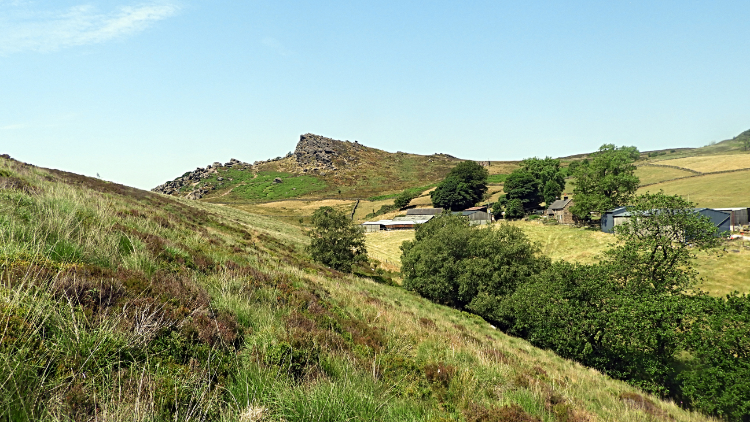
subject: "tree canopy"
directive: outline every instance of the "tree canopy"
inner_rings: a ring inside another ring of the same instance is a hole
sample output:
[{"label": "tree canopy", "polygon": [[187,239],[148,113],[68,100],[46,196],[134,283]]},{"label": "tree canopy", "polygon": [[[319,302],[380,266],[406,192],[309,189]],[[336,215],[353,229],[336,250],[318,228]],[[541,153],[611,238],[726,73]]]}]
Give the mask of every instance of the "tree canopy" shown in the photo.
[{"label": "tree canopy", "polygon": [[431,199],[434,206],[456,211],[465,209],[474,205],[482,199],[487,190],[487,179],[489,175],[488,171],[484,167],[473,161],[464,161],[455,166],[431,194]]},{"label": "tree canopy", "polygon": [[312,219],[313,228],[308,233],[310,240],[308,250],[314,260],[335,269],[346,272],[351,272],[353,264],[367,260],[364,234],[360,227],[354,225],[345,214],[326,205],[313,212]]},{"label": "tree canopy", "polygon": [[491,227],[479,229],[471,228],[467,220],[458,216],[441,215],[422,225],[417,229],[414,240],[402,243],[402,273],[404,277],[404,286],[433,301],[472,311],[489,319],[493,319],[503,297],[511,293],[517,285],[538,272],[548,264],[548,260],[539,255],[539,249],[529,241],[520,229],[503,223],[499,228]]},{"label": "tree canopy", "polygon": [[573,198],[574,202],[571,211],[575,217],[581,220],[589,220],[592,210],[601,213],[619,206],[626,205],[636,192],[640,182],[639,178],[634,174],[636,167],[632,164],[640,156],[638,150],[634,147],[617,147],[612,144],[605,144],[600,147],[598,151],[592,154],[588,162],[582,162],[576,167],[573,175],[576,179]]},{"label": "tree canopy", "polygon": [[560,165],[560,161],[549,157],[542,159],[536,157],[523,160],[519,169],[514,170],[506,179],[504,187],[508,200],[519,200],[526,212],[538,208],[541,202],[551,204],[563,191],[565,184],[565,177]]}]

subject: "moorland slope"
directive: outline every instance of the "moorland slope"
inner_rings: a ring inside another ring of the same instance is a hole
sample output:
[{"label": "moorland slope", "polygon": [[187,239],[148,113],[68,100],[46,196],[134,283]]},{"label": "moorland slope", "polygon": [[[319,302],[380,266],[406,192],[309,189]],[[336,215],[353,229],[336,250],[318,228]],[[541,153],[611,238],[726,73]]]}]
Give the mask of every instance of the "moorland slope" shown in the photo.
[{"label": "moorland slope", "polygon": [[478,317],[431,303],[389,283],[389,274],[363,268],[358,275],[342,274],[311,262],[304,251],[307,239],[299,227],[231,208],[152,193],[60,171],[39,168],[3,156],[0,163],[0,420],[244,421],[336,421],[340,420],[457,421],[630,421],[653,420],[698,421],[708,419],[642,393],[632,387],[499,332]]}]

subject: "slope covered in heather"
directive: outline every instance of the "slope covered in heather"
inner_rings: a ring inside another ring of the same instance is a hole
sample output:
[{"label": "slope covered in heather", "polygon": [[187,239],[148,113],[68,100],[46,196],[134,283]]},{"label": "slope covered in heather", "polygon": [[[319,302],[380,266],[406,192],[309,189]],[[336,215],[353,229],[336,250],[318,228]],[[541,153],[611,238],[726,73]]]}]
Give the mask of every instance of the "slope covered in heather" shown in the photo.
[{"label": "slope covered in heather", "polygon": [[514,420],[705,420],[700,416],[643,394],[628,386],[499,332],[479,318],[428,302],[388,283],[388,274],[361,268],[358,276],[339,273],[310,262],[304,251],[306,239],[301,228],[230,208],[155,194],[55,170],[45,170],[6,158],[0,159],[0,335],[0,419],[9,420],[355,420],[442,420],[475,421]]}]

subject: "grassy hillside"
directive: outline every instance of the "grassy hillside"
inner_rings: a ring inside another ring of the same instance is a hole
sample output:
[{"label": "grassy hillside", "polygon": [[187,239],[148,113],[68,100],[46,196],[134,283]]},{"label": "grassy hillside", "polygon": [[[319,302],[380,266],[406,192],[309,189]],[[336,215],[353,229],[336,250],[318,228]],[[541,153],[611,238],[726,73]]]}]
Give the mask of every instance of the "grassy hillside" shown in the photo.
[{"label": "grassy hillside", "polygon": [[[509,223],[521,228],[531,241],[538,243],[544,254],[555,260],[562,260],[587,264],[597,262],[600,254],[616,241],[613,235],[594,230],[562,225],[545,225],[539,222],[517,221]],[[750,293],[750,242],[732,241],[721,248],[713,251],[699,253],[696,262],[696,267],[704,281],[698,287],[715,296],[723,296],[736,290],[742,293]],[[368,251],[371,257],[396,268],[400,267],[401,242],[414,239],[414,231],[373,232],[366,236]]]},{"label": "grassy hillside", "polygon": [[726,173],[710,174],[664,182],[640,188],[637,193],[652,192],[657,192],[661,190],[670,195],[680,195],[702,207],[750,207],[750,196],[747,182],[750,178],[750,170]]},{"label": "grassy hillside", "polygon": [[0,420],[204,420],[243,421],[364,420],[435,421],[564,420],[568,421],[665,419],[693,421],[706,419],[642,394],[631,387],[502,334],[477,317],[428,302],[401,289],[329,270],[309,261],[303,251],[307,239],[298,227],[226,207],[171,198],[54,170],[46,170],[0,158],[0,335]]},{"label": "grassy hillside", "polygon": [[[391,153],[377,149],[362,146],[355,151],[351,152],[346,163],[341,162],[335,171],[328,170],[301,175],[294,157],[258,164],[252,172],[237,172],[231,176],[222,169],[205,183],[212,183],[214,178],[221,177],[225,179],[224,184],[207,195],[206,199],[210,202],[235,203],[255,202],[286,198],[321,198],[364,199],[381,195],[395,195],[404,189],[433,184],[441,180],[453,166],[461,160],[446,155],[436,154],[431,156],[403,153]],[[259,185],[258,177],[271,183],[277,176],[285,182],[274,185]],[[234,179],[230,184],[226,182],[227,176]]]}]

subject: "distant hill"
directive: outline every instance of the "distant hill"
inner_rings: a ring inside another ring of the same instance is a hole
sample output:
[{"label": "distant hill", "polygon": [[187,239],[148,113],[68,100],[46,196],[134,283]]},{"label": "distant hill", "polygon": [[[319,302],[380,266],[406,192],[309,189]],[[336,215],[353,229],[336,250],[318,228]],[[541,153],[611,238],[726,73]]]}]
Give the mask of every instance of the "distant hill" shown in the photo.
[{"label": "distant hill", "polygon": [[362,145],[357,142],[341,141],[312,134],[305,134],[300,136],[294,152],[285,156],[249,164],[235,160],[224,164],[216,163],[206,168],[199,168],[180,177],[157,187],[153,191],[179,196],[189,196],[194,199],[202,198],[220,202],[254,202],[294,198],[363,198],[390,193],[417,186],[429,186],[441,180],[460,159],[446,154],[436,154],[428,156],[401,152],[392,153]]},{"label": "distant hill", "polygon": [[[157,187],[153,191],[175,196],[229,204],[248,204],[284,200],[347,200],[368,199],[375,202],[390,198],[406,188],[424,192],[437,184],[460,159],[446,154],[421,155],[402,152],[393,153],[363,145],[357,142],[342,141],[308,133],[301,136],[293,153],[251,164],[232,159],[226,163],[217,163],[188,172],[177,178]],[[750,163],[744,163],[743,140],[750,139],[750,129],[731,139],[711,143],[701,148],[671,148],[642,152],[638,173],[644,189],[651,190],[662,188],[671,193],[687,195],[700,206],[718,206],[722,204],[744,204],[749,202],[737,197],[743,193],[740,175],[714,176],[706,179],[719,184],[726,195],[719,198],[707,198],[699,192],[705,187],[695,178],[718,172],[735,171],[750,167]],[[519,166],[517,161],[490,161],[488,168],[491,175],[507,174]],[[490,178],[491,190],[496,198],[502,190],[502,176]],[[694,170],[689,167],[702,160],[703,163],[717,161],[715,167],[708,170]],[[580,154],[560,158],[564,165],[585,158],[590,154]],[[381,203],[366,205],[370,210]]]}]

